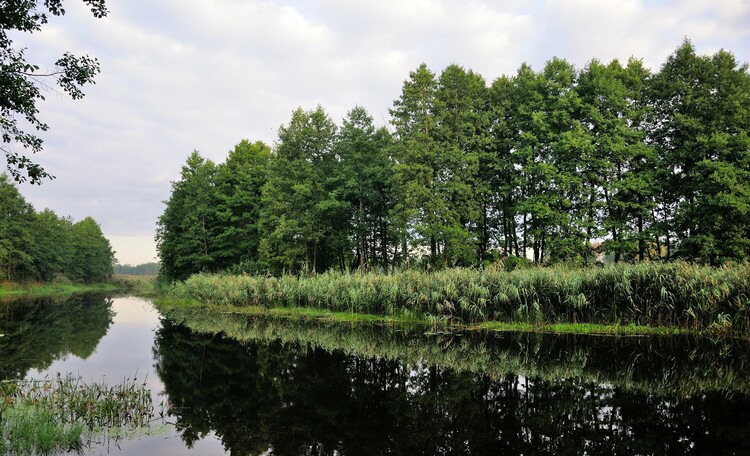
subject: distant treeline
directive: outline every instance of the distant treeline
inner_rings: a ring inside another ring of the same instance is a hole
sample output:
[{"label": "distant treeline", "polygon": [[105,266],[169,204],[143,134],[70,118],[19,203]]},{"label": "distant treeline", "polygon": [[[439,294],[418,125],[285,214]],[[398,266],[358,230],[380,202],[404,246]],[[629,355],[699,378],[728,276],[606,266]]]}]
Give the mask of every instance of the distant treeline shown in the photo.
[{"label": "distant treeline", "polygon": [[155,262],[145,263],[136,265],[124,264],[125,265],[117,264],[114,267],[114,274],[139,275],[157,275],[159,272],[160,264]]},{"label": "distant treeline", "polygon": [[711,56],[699,56],[686,40],[654,74],[638,60],[605,64],[594,59],[581,70],[561,58],[551,59],[539,73],[524,63],[513,76],[501,76],[489,86],[481,75],[452,64],[438,76],[423,64],[410,73],[390,111],[392,131],[377,127],[364,108],[354,107],[338,127],[321,108],[295,111],[289,124],[280,127],[275,148],[242,140],[220,165],[203,158],[196,150],[189,157],[158,222],[157,243],[164,277],[181,280],[194,273],[227,270],[264,273],[390,268],[420,261],[427,267],[480,265],[504,256],[530,258],[537,263],[589,263],[599,252],[609,254],[615,262],[680,258],[712,264],[750,257],[750,75],[731,53],[723,50]]},{"label": "distant treeline", "polygon": [[62,275],[73,281],[89,283],[103,281],[113,274],[114,254],[109,242],[104,236],[100,227],[94,219],[88,217],[78,222],[69,217],[60,217],[47,208],[41,212],[36,212],[31,204],[27,203],[16,187],[5,174],[0,174],[0,280],[19,281],[50,281],[57,276]]}]

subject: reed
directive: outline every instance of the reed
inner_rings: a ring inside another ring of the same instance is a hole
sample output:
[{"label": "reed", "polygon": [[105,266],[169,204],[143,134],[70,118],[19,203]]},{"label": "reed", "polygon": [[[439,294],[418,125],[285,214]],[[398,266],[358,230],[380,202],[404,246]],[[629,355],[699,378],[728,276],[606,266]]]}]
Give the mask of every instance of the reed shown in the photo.
[{"label": "reed", "polygon": [[600,268],[575,268],[559,267],[506,270],[492,267],[484,269],[453,268],[430,273],[410,270],[389,274],[369,273],[343,274],[330,272],[306,277],[284,276],[280,277],[212,275],[200,274],[172,286],[166,292],[168,299],[234,306],[254,305],[268,307],[310,307],[340,312],[363,313],[388,316],[417,315],[429,318],[474,323],[493,321],[539,323],[583,323],[667,326],[729,334],[748,334],[750,330],[750,264],[740,264],[716,268],[676,262],[627,265],[612,265]]},{"label": "reed", "polygon": [[78,377],[58,374],[54,379],[47,378],[15,381],[7,380],[0,381],[0,449],[11,454],[46,454],[54,452],[63,452],[82,448],[84,437],[90,440],[96,437],[108,438],[122,429],[132,429],[148,426],[155,415],[151,394],[145,383],[139,384],[136,380],[124,379],[122,383],[110,386],[103,383],[85,383]]}]

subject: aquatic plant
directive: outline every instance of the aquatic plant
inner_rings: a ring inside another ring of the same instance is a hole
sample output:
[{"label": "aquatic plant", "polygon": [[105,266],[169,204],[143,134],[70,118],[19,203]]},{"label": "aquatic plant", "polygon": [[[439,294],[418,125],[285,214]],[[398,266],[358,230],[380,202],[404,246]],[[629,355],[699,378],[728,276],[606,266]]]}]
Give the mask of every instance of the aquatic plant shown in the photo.
[{"label": "aquatic plant", "polygon": [[456,268],[432,272],[405,270],[391,274],[369,273],[343,274],[332,272],[304,277],[288,276],[276,277],[197,274],[167,289],[167,298],[235,306],[258,305],[268,307],[303,306],[340,311],[386,315],[409,313],[460,320],[465,323],[493,321],[614,323],[680,327],[701,330],[720,322],[722,331],[734,334],[750,332],[750,264],[741,264],[718,268],[675,262],[612,265],[600,268],[579,268],[559,267],[507,270],[493,267],[482,269]]},{"label": "aquatic plant", "polygon": [[103,383],[84,383],[80,377],[58,374],[53,380],[49,378],[0,382],[0,449],[12,454],[35,454],[69,450],[82,447],[84,438],[89,440],[99,437],[105,438],[123,428],[147,427],[155,416],[151,393],[145,383],[137,383],[137,379],[124,379],[120,384],[110,385]]}]

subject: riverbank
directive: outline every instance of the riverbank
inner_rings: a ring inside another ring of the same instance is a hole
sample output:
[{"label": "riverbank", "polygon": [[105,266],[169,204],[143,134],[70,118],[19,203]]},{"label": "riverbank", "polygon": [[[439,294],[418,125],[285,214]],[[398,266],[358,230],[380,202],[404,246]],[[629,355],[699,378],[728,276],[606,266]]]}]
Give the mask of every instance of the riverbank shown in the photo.
[{"label": "riverbank", "polygon": [[114,293],[126,293],[141,296],[156,296],[155,281],[155,276],[115,275],[106,282],[86,284],[72,282],[65,280],[59,280],[51,282],[0,282],[0,299],[9,299],[23,297],[68,296],[79,293],[91,292]]},{"label": "riverbank", "polygon": [[563,334],[578,334],[628,336],[701,334],[701,332],[682,328],[658,326],[610,324],[568,323],[553,323],[507,322],[491,321],[480,323],[464,324],[455,320],[437,319],[424,315],[420,316],[410,313],[387,316],[364,313],[338,312],[325,309],[305,307],[267,307],[252,305],[240,307],[222,304],[208,304],[191,301],[171,301],[167,299],[156,300],[156,306],[167,315],[172,311],[194,309],[217,315],[232,315],[254,317],[264,317],[346,324],[373,324],[394,325],[408,327],[421,326],[428,332],[494,331]]},{"label": "riverbank", "polygon": [[91,292],[115,292],[122,289],[122,284],[114,282],[110,282],[87,284],[83,284],[67,282],[51,282],[47,283],[31,282],[22,283],[8,282],[2,282],[0,285],[0,299],[9,298],[44,296],[66,296],[78,293]]},{"label": "riverbank", "polygon": [[714,268],[678,262],[629,265],[613,265],[601,268],[537,268],[511,271],[489,268],[485,270],[458,268],[435,272],[405,271],[389,274],[370,273],[347,275],[328,273],[304,277],[287,276],[275,277],[196,275],[167,289],[165,295],[166,300],[207,304],[222,312],[259,312],[297,314],[321,312],[320,318],[394,320],[419,321],[432,324],[455,325],[466,328],[539,331],[644,334],[671,332],[706,332],[738,336],[750,335],[750,265],[744,264]]}]

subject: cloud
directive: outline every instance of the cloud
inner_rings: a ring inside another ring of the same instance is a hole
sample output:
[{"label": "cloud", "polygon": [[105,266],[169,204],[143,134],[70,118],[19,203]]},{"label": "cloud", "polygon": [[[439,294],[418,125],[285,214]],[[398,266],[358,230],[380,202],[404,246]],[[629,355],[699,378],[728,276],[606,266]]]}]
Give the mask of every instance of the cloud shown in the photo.
[{"label": "cloud", "polygon": [[724,48],[732,50],[740,61],[748,61],[750,11],[747,2],[737,0],[697,1],[581,0],[497,1],[401,0],[363,1],[337,0],[297,1],[216,0],[209,2],[187,2],[175,0],[132,0],[109,3],[109,17],[94,20],[83,2],[66,2],[67,16],[53,19],[42,32],[18,37],[18,44],[28,47],[28,57],[37,62],[53,62],[64,50],[98,56],[103,70],[83,100],[74,101],[50,91],[39,115],[52,127],[45,137],[45,150],[37,158],[58,178],[39,187],[23,186],[20,191],[39,209],[46,207],[78,219],[92,215],[111,239],[118,239],[118,256],[134,251],[128,262],[151,261],[155,223],[186,158],[194,148],[213,161],[223,161],[228,150],[242,138],[274,143],[279,125],[288,122],[295,107],[312,108],[320,103],[337,123],[355,104],[366,107],[378,123],[386,125],[390,108],[409,72],[424,62],[437,73],[452,62],[477,71],[490,83],[498,76],[514,73],[524,60],[539,70],[552,56],[564,57],[580,67],[595,57],[605,61],[635,56],[655,70],[686,36],[692,39],[701,54]]}]

